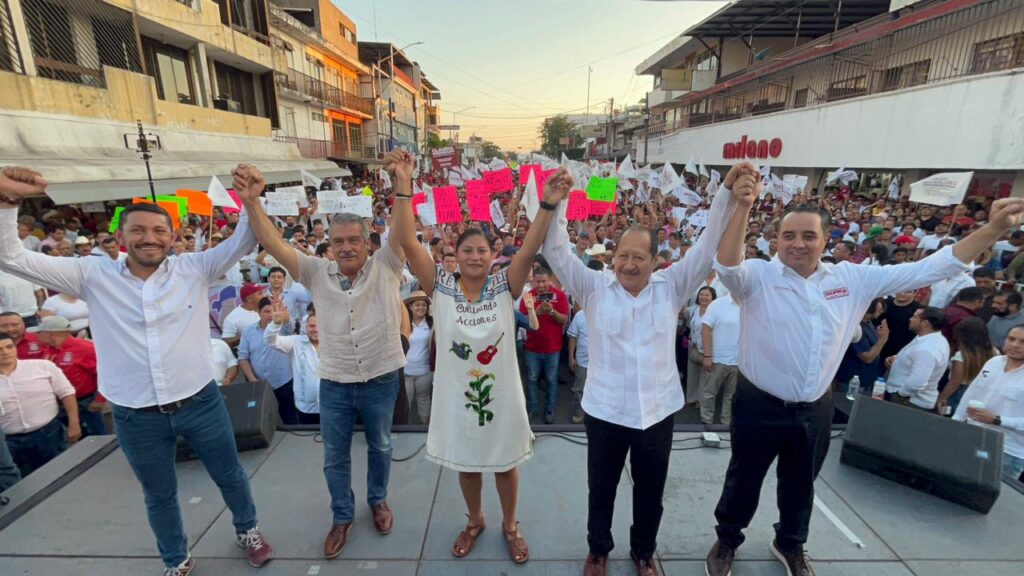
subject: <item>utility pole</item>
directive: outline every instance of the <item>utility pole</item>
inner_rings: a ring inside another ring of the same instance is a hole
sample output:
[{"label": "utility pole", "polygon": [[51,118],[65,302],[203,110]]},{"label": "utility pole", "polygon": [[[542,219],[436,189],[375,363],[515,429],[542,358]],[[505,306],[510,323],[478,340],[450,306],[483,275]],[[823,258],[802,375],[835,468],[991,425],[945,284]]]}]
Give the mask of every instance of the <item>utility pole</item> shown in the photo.
[{"label": "utility pole", "polygon": [[588,66],[588,73],[587,96],[587,101],[586,108],[585,119],[584,126],[589,125],[589,116],[590,94],[590,87],[591,79],[592,67]]},{"label": "utility pole", "polygon": [[649,133],[650,115],[650,111],[649,104],[645,98],[644,125],[644,151],[643,162],[648,163],[648,151]]},{"label": "utility pole", "polygon": [[610,98],[609,118],[607,136],[608,147],[607,149],[609,157],[613,157],[614,153],[613,151],[614,137],[614,98]]}]

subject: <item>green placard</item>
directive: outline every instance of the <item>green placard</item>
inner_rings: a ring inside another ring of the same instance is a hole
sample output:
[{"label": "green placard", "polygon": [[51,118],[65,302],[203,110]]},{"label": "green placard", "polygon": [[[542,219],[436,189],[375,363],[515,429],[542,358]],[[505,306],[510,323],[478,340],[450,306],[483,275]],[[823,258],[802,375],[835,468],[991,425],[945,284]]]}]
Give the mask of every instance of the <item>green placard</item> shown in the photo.
[{"label": "green placard", "polygon": [[121,206],[116,207],[112,217],[108,231],[112,234],[116,232],[119,227],[119,222],[124,208],[125,207]]},{"label": "green placard", "polygon": [[617,182],[617,178],[611,177],[607,178],[593,177],[589,180],[586,190],[587,198],[591,200],[607,202],[614,202]]},{"label": "green placard", "polygon": [[180,197],[172,195],[158,195],[156,198],[158,202],[169,202],[176,203],[179,208],[179,217],[180,221],[184,222],[188,213],[188,199],[185,197]]}]

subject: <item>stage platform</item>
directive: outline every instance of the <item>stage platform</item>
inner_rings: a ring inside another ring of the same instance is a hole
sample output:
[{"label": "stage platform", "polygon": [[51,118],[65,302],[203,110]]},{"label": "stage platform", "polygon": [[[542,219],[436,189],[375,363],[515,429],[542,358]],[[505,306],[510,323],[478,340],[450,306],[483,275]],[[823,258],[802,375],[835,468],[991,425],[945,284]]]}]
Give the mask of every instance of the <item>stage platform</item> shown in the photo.
[{"label": "stage platform", "polygon": [[[519,567],[509,561],[500,530],[501,513],[492,479],[486,480],[484,496],[489,527],[468,559],[453,559],[449,549],[466,518],[455,474],[423,460],[424,434],[404,433],[395,436],[394,462],[388,498],[397,520],[390,536],[376,535],[365,500],[366,454],[361,433],[353,443],[354,488],[357,500],[357,520],[344,556],[329,562],[322,557],[322,542],[331,522],[328,496],[322,473],[322,446],[314,437],[278,432],[270,449],[243,453],[242,462],[251,477],[262,529],[276,549],[276,559],[259,571],[250,567],[234,542],[230,518],[216,488],[196,461],[178,464],[179,496],[193,554],[199,561],[193,576],[284,575],[422,576],[579,575],[586,555],[586,450],[582,432],[570,438],[538,432],[535,456],[521,468],[520,527],[532,549],[531,562]],[[817,502],[807,549],[820,576],[949,576],[959,575],[1014,576],[1024,573],[1024,496],[1005,485],[994,509],[986,516],[839,464],[840,439],[835,440],[816,488]],[[157,575],[162,569],[146,519],[141,491],[112,437],[89,438],[6,493],[11,499],[0,518],[0,576],[51,576],[60,574]],[[713,514],[730,450],[699,447],[698,434],[677,433],[665,498],[665,514],[659,537],[658,560],[667,576],[703,576],[703,558],[714,541]],[[761,504],[733,571],[734,576],[769,576],[785,574],[768,549],[776,516],[774,473],[770,473],[762,491]],[[611,575],[635,574],[628,556],[631,485],[627,470],[620,483],[614,529],[617,546],[612,554]]]}]

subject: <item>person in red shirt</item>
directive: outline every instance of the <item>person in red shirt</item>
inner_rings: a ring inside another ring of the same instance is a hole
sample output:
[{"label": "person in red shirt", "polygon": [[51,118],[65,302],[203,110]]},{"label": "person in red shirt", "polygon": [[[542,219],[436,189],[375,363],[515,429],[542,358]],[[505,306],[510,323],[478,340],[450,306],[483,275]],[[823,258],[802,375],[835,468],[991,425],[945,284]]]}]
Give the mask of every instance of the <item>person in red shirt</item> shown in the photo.
[{"label": "person in red shirt", "polygon": [[98,392],[97,361],[94,343],[88,340],[72,337],[69,320],[59,316],[49,316],[42,319],[37,330],[39,340],[46,348],[48,353],[46,358],[58,366],[67,378],[75,390],[83,436],[108,434],[100,410],[90,409],[95,402],[102,402]]},{"label": "person in red shirt", "polygon": [[[569,304],[567,296],[552,284],[553,277],[549,269],[541,268],[534,272],[531,294],[536,304],[535,309],[540,324],[537,330],[528,332],[525,345],[526,353],[527,383],[527,411],[532,420],[538,404],[538,384],[542,371],[547,384],[547,400],[545,412],[545,422],[549,424],[554,423],[554,412],[557,396],[559,359],[563,341],[564,326],[569,318]],[[526,315],[525,301],[520,306],[520,312]]]},{"label": "person in red shirt", "polygon": [[14,312],[2,312],[0,316],[0,332],[11,335],[16,346],[18,360],[30,360],[47,359],[49,352],[46,345],[39,341],[35,334],[26,333],[26,326],[21,316]]}]

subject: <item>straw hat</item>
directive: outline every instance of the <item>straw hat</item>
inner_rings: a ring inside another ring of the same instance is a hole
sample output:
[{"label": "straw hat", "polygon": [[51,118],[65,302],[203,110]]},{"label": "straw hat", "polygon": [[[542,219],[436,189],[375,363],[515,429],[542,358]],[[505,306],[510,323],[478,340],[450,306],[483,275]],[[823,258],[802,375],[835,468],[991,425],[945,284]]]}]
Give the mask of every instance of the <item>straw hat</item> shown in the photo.
[{"label": "straw hat", "polygon": [[408,297],[404,300],[406,305],[410,305],[415,302],[420,300],[425,301],[428,305],[432,302],[425,292],[420,290],[414,292]]}]

